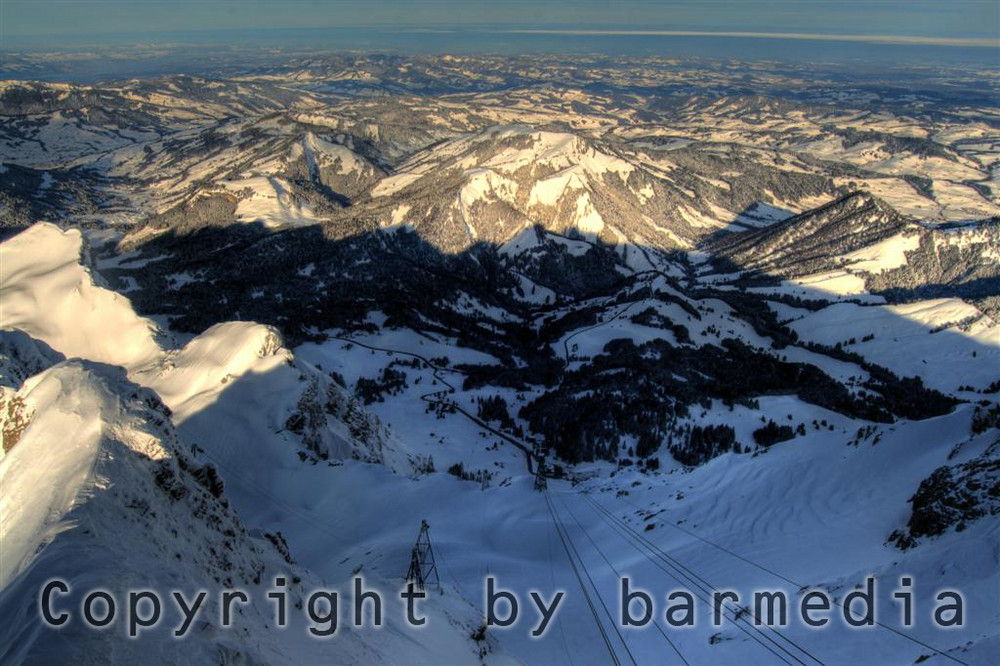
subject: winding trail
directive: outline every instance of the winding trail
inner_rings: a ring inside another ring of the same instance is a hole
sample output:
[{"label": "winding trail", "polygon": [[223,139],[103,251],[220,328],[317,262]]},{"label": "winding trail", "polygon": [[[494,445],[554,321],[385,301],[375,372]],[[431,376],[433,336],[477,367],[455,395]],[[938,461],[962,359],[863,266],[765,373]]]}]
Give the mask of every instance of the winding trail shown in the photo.
[{"label": "winding trail", "polygon": [[591,326],[577,330],[563,340],[564,357],[567,365],[571,362],[569,347],[569,342],[578,335],[593,330],[606,326],[619,319],[629,311],[633,307],[641,301],[637,300],[629,303],[614,315],[606,320]]}]

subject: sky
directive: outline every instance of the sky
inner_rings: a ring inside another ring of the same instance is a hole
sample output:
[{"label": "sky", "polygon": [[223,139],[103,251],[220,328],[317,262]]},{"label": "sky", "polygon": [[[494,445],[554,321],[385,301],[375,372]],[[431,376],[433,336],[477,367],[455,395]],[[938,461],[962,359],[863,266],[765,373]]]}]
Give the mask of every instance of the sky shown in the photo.
[{"label": "sky", "polygon": [[112,38],[155,41],[158,34],[198,31],[229,34],[234,41],[254,31],[361,27],[408,31],[442,29],[491,30],[502,32],[523,30],[576,31],[630,30],[729,33],[756,33],[758,39],[770,39],[773,33],[840,35],[908,36],[954,46],[995,46],[1000,35],[1000,2],[993,0],[620,0],[121,0],[0,0],[0,36],[3,46],[93,44]]}]

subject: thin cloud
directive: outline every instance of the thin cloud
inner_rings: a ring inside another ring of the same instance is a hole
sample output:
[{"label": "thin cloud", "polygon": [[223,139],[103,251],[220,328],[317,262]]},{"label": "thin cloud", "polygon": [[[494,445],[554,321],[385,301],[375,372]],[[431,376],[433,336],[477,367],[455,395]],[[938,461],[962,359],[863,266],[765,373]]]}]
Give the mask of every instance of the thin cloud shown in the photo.
[{"label": "thin cloud", "polygon": [[675,36],[720,37],[763,39],[776,39],[818,41],[859,42],[885,44],[1000,48],[1000,39],[990,38],[961,38],[902,35],[873,35],[761,32],[716,31],[666,30],[616,30],[594,29],[514,29],[496,32],[508,34],[539,34],[585,36]]}]

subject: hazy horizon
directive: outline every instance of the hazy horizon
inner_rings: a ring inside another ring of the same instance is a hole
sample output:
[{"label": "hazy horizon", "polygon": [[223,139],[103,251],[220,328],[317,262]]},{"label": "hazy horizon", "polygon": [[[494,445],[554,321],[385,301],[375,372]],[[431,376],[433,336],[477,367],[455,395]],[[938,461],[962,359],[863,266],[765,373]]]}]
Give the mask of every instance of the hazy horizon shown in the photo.
[{"label": "hazy horizon", "polygon": [[153,38],[172,33],[225,31],[234,42],[258,30],[277,31],[350,28],[408,31],[437,30],[507,31],[512,30],[582,30],[631,29],[663,31],[765,33],[850,36],[867,35],[918,38],[946,43],[950,40],[991,40],[994,48],[1000,31],[1000,5],[990,0],[957,0],[953,2],[875,0],[870,2],[818,0],[668,0],[660,3],[643,0],[555,0],[541,3],[522,0],[496,0],[489,2],[434,0],[363,2],[356,0],[208,0],[204,2],[149,0],[128,3],[117,0],[5,0],[0,10],[4,46],[27,45],[55,47],[67,44],[93,43],[118,37]]},{"label": "hazy horizon", "polygon": [[[223,58],[232,51],[275,49],[286,55],[295,52],[487,55],[600,55],[612,57],[648,56],[846,64],[866,68],[901,65],[1000,68],[1000,4],[987,0],[960,0],[952,2],[877,0],[871,2],[816,0],[670,0],[663,2],[636,0],[529,2],[525,0],[482,2],[439,0],[364,2],[353,0],[210,0],[206,2],[144,0],[129,3],[112,0],[7,0],[0,7],[0,51],[36,59],[29,72],[10,57],[0,67],[0,77],[82,81],[172,73],[200,73],[208,58]],[[44,52],[56,54],[47,59],[31,55]]]},{"label": "hazy horizon", "polygon": [[507,28],[492,30],[454,29],[446,31],[353,28],[273,29],[228,31],[213,30],[159,33],[160,39],[141,39],[133,34],[76,44],[6,46],[0,78],[52,80],[84,83],[167,74],[205,74],[222,65],[254,62],[259,65],[278,64],[289,57],[353,53],[399,55],[525,56],[530,55],[565,57],[657,57],[661,58],[784,62],[792,66],[804,64],[849,67],[855,74],[884,71],[897,67],[950,67],[995,70],[1000,49],[988,47],[848,38],[844,36],[723,34],[665,34],[649,31],[624,33],[614,30],[587,32],[582,29]]}]

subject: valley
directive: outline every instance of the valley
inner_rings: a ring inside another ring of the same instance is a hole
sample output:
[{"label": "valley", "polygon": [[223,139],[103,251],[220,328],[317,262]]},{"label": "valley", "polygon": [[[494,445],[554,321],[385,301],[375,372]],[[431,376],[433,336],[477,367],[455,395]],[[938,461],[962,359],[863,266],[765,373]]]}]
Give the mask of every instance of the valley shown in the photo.
[{"label": "valley", "polygon": [[[213,72],[92,83],[0,82],[0,419],[4,432],[0,658],[7,662],[121,654],[241,662],[489,663],[850,663],[993,663],[1000,648],[997,551],[1000,481],[1000,114],[992,72],[921,68],[866,80],[836,66],[654,58],[320,55],[290,54],[262,64],[253,59],[213,63]],[[234,630],[204,618],[180,644],[166,630],[145,632],[142,644],[77,624],[54,634],[32,623],[37,585],[56,576],[105,586],[117,595],[136,585],[239,586],[263,598],[276,575],[288,576],[300,606],[313,588],[347,590],[357,574],[391,598],[400,590],[422,520],[429,522],[441,584],[424,603],[430,639],[417,644],[398,621],[375,634],[343,624],[334,641],[313,641],[303,625],[275,631],[266,604],[241,614]],[[661,613],[643,629],[618,626],[619,579],[626,574],[664,609],[668,592],[687,587],[699,598],[694,627],[670,627]],[[484,576],[521,595],[527,619],[514,628],[482,627]],[[860,631],[837,619],[843,599],[874,575],[880,624]],[[785,628],[756,623],[752,592],[777,586],[791,595],[792,622]],[[823,631],[805,625],[795,611],[807,590],[824,590],[837,606]],[[530,590],[567,595],[543,637],[532,638]],[[965,626],[942,630],[930,618],[943,588],[963,591]],[[903,629],[892,594],[903,577],[913,578],[918,621]],[[716,627],[705,599],[722,588],[739,593]]]}]

